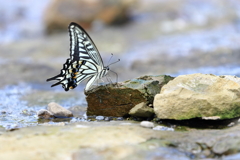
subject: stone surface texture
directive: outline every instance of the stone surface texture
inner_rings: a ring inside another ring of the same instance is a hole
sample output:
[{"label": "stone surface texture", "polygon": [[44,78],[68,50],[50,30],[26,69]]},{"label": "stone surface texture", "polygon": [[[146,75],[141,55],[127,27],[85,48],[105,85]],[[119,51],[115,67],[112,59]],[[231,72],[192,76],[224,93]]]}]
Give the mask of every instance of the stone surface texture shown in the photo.
[{"label": "stone surface texture", "polygon": [[154,111],[152,107],[147,106],[146,103],[142,102],[143,103],[140,103],[133,107],[129,112],[130,115],[136,117],[141,117],[145,118],[152,117],[154,115]]},{"label": "stone surface texture", "polygon": [[62,118],[73,117],[73,113],[70,111],[66,109],[58,104],[54,102],[50,102],[52,103],[49,103],[47,108],[54,116],[55,117]]},{"label": "stone surface texture", "polygon": [[152,104],[154,96],[159,92],[160,88],[170,80],[174,78],[169,76],[163,75],[159,75],[157,76],[145,76],[135,79],[123,82],[116,85],[111,84],[103,86],[99,86],[92,89],[85,93],[87,95],[86,98],[88,105],[87,111],[87,115],[96,115],[109,116],[120,117],[128,115],[130,110],[139,103],[143,102],[146,104]]},{"label": "stone surface texture", "polygon": [[45,109],[42,109],[38,111],[37,114],[38,118],[43,119],[49,119],[54,117],[53,113],[52,113],[49,111]]},{"label": "stone surface texture", "polygon": [[200,117],[214,117],[212,116],[220,117],[220,119],[226,119],[238,117],[240,116],[240,79],[236,77],[232,76],[218,76],[207,74],[192,74],[188,75],[183,75],[177,77],[162,88],[161,93],[156,95],[154,101],[154,110],[158,118],[165,119],[174,119],[179,120],[195,118]]}]

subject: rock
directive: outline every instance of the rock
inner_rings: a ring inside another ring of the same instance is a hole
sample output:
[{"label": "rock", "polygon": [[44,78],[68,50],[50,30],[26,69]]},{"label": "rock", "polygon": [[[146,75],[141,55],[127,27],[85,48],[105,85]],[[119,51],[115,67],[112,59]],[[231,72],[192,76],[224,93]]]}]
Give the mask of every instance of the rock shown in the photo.
[{"label": "rock", "polygon": [[84,28],[90,28],[91,25],[93,21],[99,21],[105,24],[119,24],[127,22],[129,19],[128,9],[131,4],[124,1],[117,0],[113,1],[109,0],[103,1],[91,1],[83,0],[79,1],[73,0],[54,0],[50,5],[46,11],[44,19],[45,20],[46,28],[47,33],[51,33],[55,31],[56,30],[63,30],[65,31],[69,23],[73,21],[79,24]]},{"label": "rock", "polygon": [[154,123],[152,122],[147,121],[143,121],[139,124],[143,127],[149,128],[153,128],[154,127]]},{"label": "rock", "polygon": [[144,101],[145,102],[147,101],[138,90],[134,90],[130,88],[115,88],[111,87],[99,86],[87,95],[86,99],[88,103],[87,114],[88,116],[95,115],[111,116],[115,117],[119,117],[126,116],[129,112],[132,107],[139,103]]},{"label": "rock", "polygon": [[230,123],[226,126],[231,127],[235,125],[237,125],[233,122]]},{"label": "rock", "polygon": [[97,115],[107,116],[120,117],[127,116],[129,112],[133,107],[142,102],[148,104],[152,104],[155,95],[160,92],[160,88],[170,80],[174,78],[173,77],[162,75],[156,76],[145,76],[135,79],[123,82],[123,83],[116,85],[111,84],[94,88],[85,93],[86,95],[86,99],[88,103],[87,114],[88,116]]},{"label": "rock", "polygon": [[163,119],[174,119],[178,120],[189,119],[199,117],[220,117],[220,119],[228,119],[238,117],[240,116],[240,79],[236,77],[232,76],[218,76],[207,74],[192,74],[188,75],[184,75],[176,77],[175,79],[171,81],[162,88],[161,93],[156,95],[154,101],[154,110],[158,118]]},{"label": "rock", "polygon": [[224,137],[218,138],[218,140],[214,145],[212,148],[212,151],[217,154],[226,154],[224,153],[230,154],[234,154],[239,152],[240,146],[239,148],[240,144],[240,140],[239,136],[237,136],[233,134],[231,135],[229,132],[228,136],[230,137]]},{"label": "rock", "polygon": [[41,119],[47,119],[54,118],[53,112],[52,114],[50,111],[49,111],[45,109],[42,109],[38,111],[37,114],[38,118]]},{"label": "rock", "polygon": [[106,121],[110,121],[112,119],[109,117],[105,117],[104,120]]},{"label": "rock", "polygon": [[151,105],[153,103],[154,97],[156,94],[160,93],[160,91],[163,85],[167,84],[170,80],[174,79],[175,78],[167,75],[151,75],[149,76],[143,76],[135,79],[129,80],[126,81],[121,84],[122,85],[125,87],[134,89],[138,90],[146,97],[148,102]]},{"label": "rock", "polygon": [[147,106],[146,103],[142,102],[143,103],[140,103],[135,106],[131,109],[129,113],[131,116],[138,117],[146,118],[151,117],[153,116],[154,112],[153,108]]},{"label": "rock", "polygon": [[49,103],[47,108],[54,116],[55,117],[60,118],[64,118],[73,117],[73,116],[72,112],[66,109],[58,104],[54,102],[50,102],[52,103]]}]

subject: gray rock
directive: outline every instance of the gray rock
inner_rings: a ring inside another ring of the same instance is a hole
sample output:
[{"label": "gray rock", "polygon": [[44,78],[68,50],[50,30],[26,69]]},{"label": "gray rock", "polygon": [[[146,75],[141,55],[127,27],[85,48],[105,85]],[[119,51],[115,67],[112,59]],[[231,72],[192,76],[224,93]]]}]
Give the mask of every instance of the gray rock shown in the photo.
[{"label": "gray rock", "polygon": [[140,117],[147,118],[153,116],[154,112],[153,108],[147,106],[146,103],[143,102],[136,105],[136,106],[131,109],[129,113],[131,116]]},{"label": "gray rock", "polygon": [[161,87],[166,84],[171,80],[175,78],[167,75],[145,75],[147,76],[142,76],[135,79],[132,79],[124,82],[121,84],[125,87],[135,89],[141,92],[150,104],[152,104],[154,99],[154,96],[159,93],[160,93]]},{"label": "gray rock", "polygon": [[147,121],[143,121],[139,124],[143,127],[149,128],[153,128],[154,127],[154,123],[152,122]]},{"label": "gray rock", "polygon": [[48,108],[47,109],[51,112],[53,113],[54,117],[62,118],[73,117],[73,116],[72,112],[66,109],[58,104],[54,102],[52,102],[48,104]]},{"label": "gray rock", "polygon": [[154,111],[158,118],[165,119],[175,119],[179,120],[188,119],[199,117],[220,117],[220,119],[228,119],[238,117],[240,116],[240,109],[239,111],[240,103],[239,99],[240,91],[240,79],[236,77],[232,76],[218,76],[207,74],[192,74],[188,75],[182,75],[177,77],[164,86],[162,88],[160,94],[157,94],[154,99]]},{"label": "gray rock", "polygon": [[54,117],[53,113],[52,113],[49,111],[45,109],[42,109],[38,111],[37,114],[38,118],[41,119],[49,119]]}]

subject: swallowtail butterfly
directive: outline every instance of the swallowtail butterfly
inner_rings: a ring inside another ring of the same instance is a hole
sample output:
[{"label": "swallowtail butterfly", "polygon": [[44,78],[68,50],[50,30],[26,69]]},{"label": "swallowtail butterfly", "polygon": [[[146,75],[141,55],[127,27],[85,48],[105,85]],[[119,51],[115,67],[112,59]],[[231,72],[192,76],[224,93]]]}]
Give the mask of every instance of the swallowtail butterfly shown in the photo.
[{"label": "swallowtail butterfly", "polygon": [[106,76],[109,70],[109,67],[104,67],[102,58],[101,57],[99,52],[94,43],[90,37],[84,29],[76,23],[73,22],[68,26],[70,38],[70,56],[63,65],[63,69],[62,69],[60,74],[51,78],[47,79],[47,81],[55,80],[59,81],[51,86],[52,87],[62,84],[62,87],[67,91],[70,89],[74,89],[78,84],[87,79],[89,79],[86,86],[85,90],[87,91],[96,80]]}]

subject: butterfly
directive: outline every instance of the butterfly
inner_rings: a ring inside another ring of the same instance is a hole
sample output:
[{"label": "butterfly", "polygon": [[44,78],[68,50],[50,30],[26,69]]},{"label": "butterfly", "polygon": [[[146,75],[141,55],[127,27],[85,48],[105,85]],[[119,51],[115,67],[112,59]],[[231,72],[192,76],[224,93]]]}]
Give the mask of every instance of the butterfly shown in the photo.
[{"label": "butterfly", "polygon": [[108,74],[109,68],[108,66],[104,67],[103,61],[99,52],[97,48],[92,40],[85,30],[79,25],[73,22],[71,22],[68,28],[70,37],[70,56],[63,65],[63,69],[61,69],[61,73],[58,75],[51,78],[47,79],[47,81],[57,80],[59,81],[51,86],[52,87],[62,84],[62,87],[67,91],[70,89],[74,89],[78,84],[87,79],[88,79],[85,90],[88,91],[92,85],[95,81],[102,78]]}]

